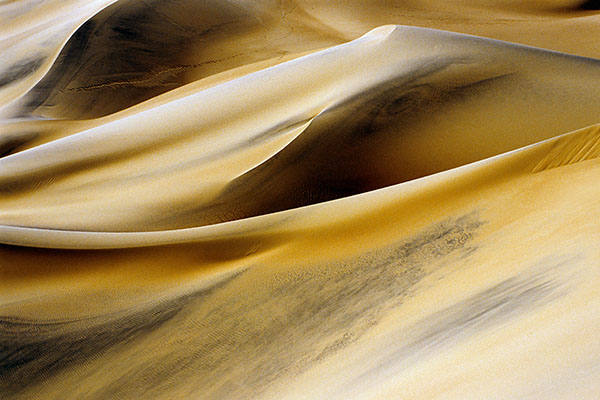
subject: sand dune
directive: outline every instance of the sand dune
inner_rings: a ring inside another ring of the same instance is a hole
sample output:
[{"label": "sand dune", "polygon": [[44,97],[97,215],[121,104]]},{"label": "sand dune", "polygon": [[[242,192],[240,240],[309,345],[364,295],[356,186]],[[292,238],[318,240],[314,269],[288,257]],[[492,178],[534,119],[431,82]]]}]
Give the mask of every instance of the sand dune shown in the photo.
[{"label": "sand dune", "polygon": [[600,170],[600,50],[594,40],[600,16],[594,1],[272,1],[89,1],[1,1],[0,7],[0,177],[0,397],[20,399],[193,398],[207,399],[558,398],[596,398],[600,396],[599,291],[598,174]]}]

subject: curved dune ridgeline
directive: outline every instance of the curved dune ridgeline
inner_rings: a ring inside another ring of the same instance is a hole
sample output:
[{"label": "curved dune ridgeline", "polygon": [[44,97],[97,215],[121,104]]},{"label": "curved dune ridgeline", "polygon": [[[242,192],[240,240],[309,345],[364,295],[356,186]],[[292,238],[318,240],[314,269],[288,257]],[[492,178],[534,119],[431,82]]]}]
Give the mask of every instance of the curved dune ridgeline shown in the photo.
[{"label": "curved dune ridgeline", "polygon": [[26,0],[0,3],[0,399],[335,399],[596,398],[600,396],[600,290],[599,176],[600,172],[600,15],[593,1],[294,1]]}]

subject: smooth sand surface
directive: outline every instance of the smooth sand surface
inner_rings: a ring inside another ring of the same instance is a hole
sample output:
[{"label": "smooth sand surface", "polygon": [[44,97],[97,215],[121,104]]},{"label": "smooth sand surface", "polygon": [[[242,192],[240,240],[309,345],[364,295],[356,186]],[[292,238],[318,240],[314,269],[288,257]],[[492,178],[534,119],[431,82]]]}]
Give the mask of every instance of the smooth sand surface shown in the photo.
[{"label": "smooth sand surface", "polygon": [[600,100],[600,5],[593,1],[434,0],[412,1],[294,1],[20,0],[0,3],[0,399],[600,399],[600,201]]}]

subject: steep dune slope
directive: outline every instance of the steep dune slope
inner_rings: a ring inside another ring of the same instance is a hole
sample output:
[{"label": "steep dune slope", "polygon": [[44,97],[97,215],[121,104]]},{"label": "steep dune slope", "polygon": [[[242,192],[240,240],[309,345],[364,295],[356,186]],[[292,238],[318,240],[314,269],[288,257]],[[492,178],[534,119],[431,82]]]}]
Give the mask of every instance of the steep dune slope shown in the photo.
[{"label": "steep dune slope", "polygon": [[0,114],[0,397],[14,399],[174,399],[331,399],[598,398],[600,394],[599,244],[600,50],[594,41],[600,17],[593,2],[488,0],[484,1],[189,1],[129,0],[84,2],[0,1]]},{"label": "steep dune slope", "polygon": [[[57,140],[2,158],[0,180],[5,188],[3,210],[0,219],[4,224],[63,229],[128,231],[184,228],[248,217],[343,197],[428,175],[510,150],[596,122],[600,103],[593,101],[600,90],[600,64],[595,60],[568,56],[499,42],[418,28],[388,26],[377,29],[355,41],[271,67]],[[167,191],[156,189],[166,183],[172,188]],[[306,75],[312,76],[310,87],[306,83]]]},{"label": "steep dune slope", "polygon": [[[3,248],[4,295],[3,346],[15,350],[3,365],[3,391],[24,399],[41,392],[49,398],[74,397],[168,397],[245,398],[251,397],[296,398],[394,398],[400,393],[409,397],[446,398],[449,389],[455,398],[482,395],[569,398],[574,392],[592,398],[599,393],[594,368],[598,306],[597,225],[587,217],[598,211],[594,184],[598,169],[599,127],[593,127],[528,148],[419,180],[323,204],[221,225],[185,230],[148,233],[90,233],[3,227],[4,240],[35,246],[86,248],[145,246],[141,249],[99,250],[32,250],[21,247]],[[510,372],[512,363],[519,363],[518,376]]]}]

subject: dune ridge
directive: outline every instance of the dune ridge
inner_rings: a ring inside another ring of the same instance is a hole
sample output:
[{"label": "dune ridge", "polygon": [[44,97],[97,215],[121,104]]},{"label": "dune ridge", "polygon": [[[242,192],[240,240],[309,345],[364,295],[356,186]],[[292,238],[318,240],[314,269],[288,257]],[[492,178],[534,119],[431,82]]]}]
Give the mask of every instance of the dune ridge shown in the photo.
[{"label": "dune ridge", "polygon": [[[523,146],[595,122],[599,108],[594,106],[599,72],[597,60],[574,57],[487,40],[418,28],[388,26],[379,28],[350,43],[311,54],[213,86],[182,98],[1,158],[0,180],[6,199],[0,220],[3,224],[77,230],[135,231],[186,228],[254,216],[334,199],[417,178]],[[156,190],[157,182],[180,183],[167,193]],[[105,211],[93,205],[109,196],[113,205]],[[48,207],[46,196],[57,196],[57,207]],[[282,103],[283,92],[301,93]],[[135,199],[135,212],[130,198],[135,192],[147,205]],[[312,76],[311,88],[306,87],[305,74]],[[126,185],[128,191],[112,191],[119,185]],[[192,185],[188,184],[197,176],[203,179]],[[519,57],[519,64],[504,60]],[[518,102],[527,95],[527,106]],[[35,187],[34,197],[26,189]],[[440,116],[425,119],[432,112]],[[584,110],[579,102],[590,104]],[[272,89],[264,89],[268,80]]]},{"label": "dune ridge", "polygon": [[0,102],[0,397],[10,399],[202,398],[211,399],[333,399],[596,398],[600,395],[598,331],[600,235],[597,176],[600,171],[600,50],[591,39],[598,32],[598,13],[592,2],[562,0],[517,2],[508,0],[465,1],[214,1],[106,0],[90,2],[44,0],[0,3]]}]

